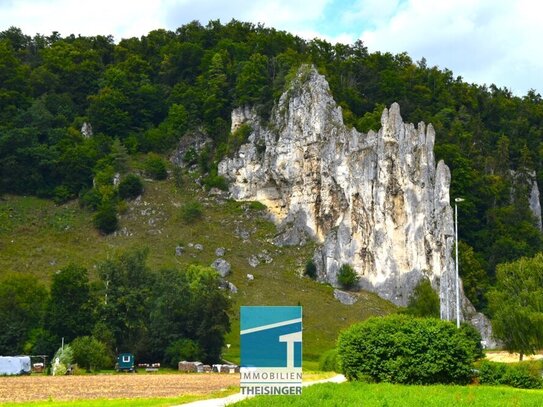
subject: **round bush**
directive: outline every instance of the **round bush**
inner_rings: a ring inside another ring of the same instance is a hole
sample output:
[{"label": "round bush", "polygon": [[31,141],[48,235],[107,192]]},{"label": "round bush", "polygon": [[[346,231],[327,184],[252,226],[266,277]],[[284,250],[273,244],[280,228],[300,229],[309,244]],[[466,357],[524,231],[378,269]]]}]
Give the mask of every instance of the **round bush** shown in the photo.
[{"label": "round bush", "polygon": [[143,190],[143,184],[140,178],[133,174],[128,174],[119,184],[119,196],[123,199],[133,199],[137,197],[142,194]]},{"label": "round bush", "polygon": [[118,221],[116,207],[112,204],[105,204],[100,207],[98,211],[95,215],[93,221],[95,226],[101,233],[105,234],[109,234],[114,232],[118,227]]},{"label": "round bush", "polygon": [[364,322],[356,324],[341,333],[338,342],[338,356],[343,372],[349,380],[360,380],[409,384],[420,384],[449,383],[466,384],[472,380],[472,364],[475,358],[474,354],[475,344],[451,322],[430,318],[416,318],[405,315],[392,315],[384,318],[371,318]]},{"label": "round bush", "polygon": [[343,264],[340,269],[338,275],[338,281],[341,286],[346,289],[353,288],[358,282],[358,276],[352,267],[348,264]]},{"label": "round bush", "polygon": [[150,154],[145,161],[144,164],[145,171],[147,175],[156,180],[163,180],[167,178],[167,170],[165,161],[159,156],[155,154]]},{"label": "round bush", "polygon": [[80,367],[85,368],[87,372],[99,370],[111,364],[106,347],[103,343],[90,336],[83,336],[75,339],[71,344],[74,360]]},{"label": "round bush", "polygon": [[311,259],[310,259],[306,262],[305,266],[304,275],[312,279],[316,279],[317,275],[317,269],[315,264],[313,260]]},{"label": "round bush", "polygon": [[181,209],[181,215],[184,222],[188,224],[193,223],[197,220],[201,218],[203,213],[202,208],[199,202],[195,201],[190,201],[183,205]]},{"label": "round bush", "polygon": [[92,210],[97,210],[100,205],[102,201],[102,196],[99,191],[93,188],[81,194],[79,199],[80,207],[85,208]]}]

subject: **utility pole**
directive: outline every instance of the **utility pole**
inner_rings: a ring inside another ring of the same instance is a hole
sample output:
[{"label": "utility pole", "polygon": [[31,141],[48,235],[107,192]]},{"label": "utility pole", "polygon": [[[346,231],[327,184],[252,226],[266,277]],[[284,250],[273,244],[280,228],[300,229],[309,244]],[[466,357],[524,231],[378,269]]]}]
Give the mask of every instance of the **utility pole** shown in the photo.
[{"label": "utility pole", "polygon": [[461,327],[460,326],[460,313],[459,278],[458,252],[458,217],[457,204],[465,200],[462,198],[455,198],[455,242],[456,258],[455,262],[456,270],[456,312],[457,328]]}]

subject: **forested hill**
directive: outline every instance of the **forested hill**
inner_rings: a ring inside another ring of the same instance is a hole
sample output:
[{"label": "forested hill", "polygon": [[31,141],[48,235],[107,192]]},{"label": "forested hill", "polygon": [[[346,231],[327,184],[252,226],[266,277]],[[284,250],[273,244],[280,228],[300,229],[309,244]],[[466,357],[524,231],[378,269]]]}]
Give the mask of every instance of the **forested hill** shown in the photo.
[{"label": "forested hill", "polygon": [[[31,37],[14,27],[0,33],[0,193],[31,194],[53,198],[58,202],[80,196],[92,187],[93,177],[111,173],[116,154],[125,149],[131,154],[146,152],[169,153],[186,133],[201,132],[213,139],[213,146],[195,157],[208,185],[220,185],[222,181],[216,174],[216,162],[243,141],[229,133],[231,110],[240,105],[255,105],[265,118],[297,68],[304,62],[314,63],[329,82],[336,100],[342,106],[345,122],[361,131],[378,128],[383,107],[398,101],[405,121],[433,123],[437,133],[436,155],[448,164],[452,171],[452,196],[466,198],[459,209],[462,271],[467,294],[480,309],[485,307],[483,293],[492,282],[496,264],[538,252],[542,246],[541,235],[528,208],[529,180],[534,170],[543,186],[543,103],[540,95],[533,90],[523,97],[514,97],[508,89],[468,84],[448,70],[427,66],[425,60],[414,62],[407,54],[369,53],[361,41],[351,45],[329,43],[319,39],[307,41],[286,32],[237,21],[224,25],[216,20],[204,26],[195,21],[174,31],[157,30],[139,38],[123,39],[115,44],[112,37],[60,36],[56,33]],[[80,131],[84,123],[91,123],[94,135],[86,138]]]}]

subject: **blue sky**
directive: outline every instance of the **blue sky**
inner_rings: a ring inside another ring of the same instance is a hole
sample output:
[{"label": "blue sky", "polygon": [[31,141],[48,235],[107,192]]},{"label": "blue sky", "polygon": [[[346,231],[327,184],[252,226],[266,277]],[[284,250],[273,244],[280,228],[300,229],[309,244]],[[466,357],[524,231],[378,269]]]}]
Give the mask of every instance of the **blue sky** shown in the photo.
[{"label": "blue sky", "polygon": [[0,31],[16,25],[28,34],[59,32],[64,36],[72,33],[81,35],[113,34],[116,40],[127,37],[144,35],[154,28],[174,29],[193,20],[198,20],[204,24],[211,20],[219,19],[225,23],[234,18],[288,31],[308,39],[319,37],[332,42],[351,43],[361,38],[370,51],[406,52],[416,61],[425,56],[428,64],[452,70],[455,76],[462,76],[466,81],[482,84],[494,83],[500,87],[507,87],[518,95],[523,95],[532,88],[543,94],[543,55],[541,44],[543,37],[543,2],[536,0],[233,0],[226,1],[210,0],[134,0],[130,1],[98,0],[86,2],[67,0],[0,0]]}]

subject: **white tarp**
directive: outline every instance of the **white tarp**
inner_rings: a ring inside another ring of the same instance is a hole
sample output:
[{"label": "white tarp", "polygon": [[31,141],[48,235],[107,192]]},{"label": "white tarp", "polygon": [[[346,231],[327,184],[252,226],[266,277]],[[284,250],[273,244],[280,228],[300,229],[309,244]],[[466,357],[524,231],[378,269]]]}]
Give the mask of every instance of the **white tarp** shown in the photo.
[{"label": "white tarp", "polygon": [[11,375],[30,374],[31,370],[31,362],[29,356],[20,356],[8,357],[0,356],[0,375]]}]

